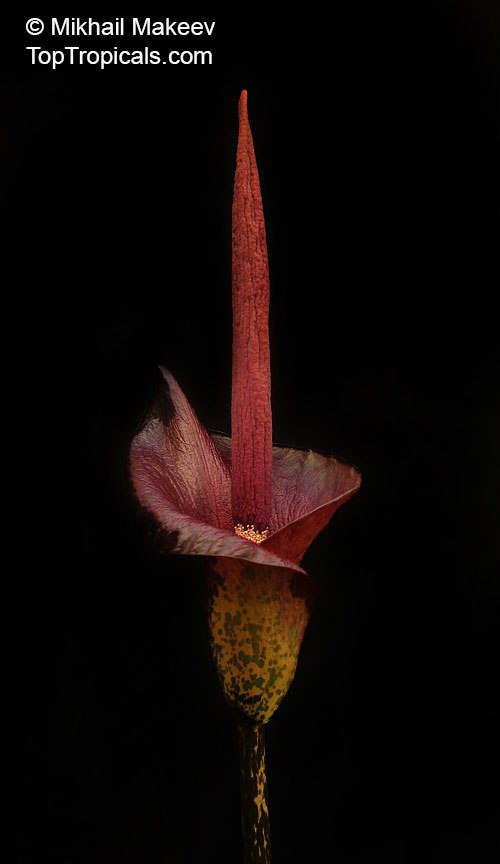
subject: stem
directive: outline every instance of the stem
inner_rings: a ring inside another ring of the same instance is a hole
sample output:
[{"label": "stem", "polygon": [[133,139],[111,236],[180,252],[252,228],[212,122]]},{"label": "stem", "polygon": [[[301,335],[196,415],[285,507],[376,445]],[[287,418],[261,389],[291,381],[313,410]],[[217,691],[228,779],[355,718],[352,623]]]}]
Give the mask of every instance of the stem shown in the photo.
[{"label": "stem", "polygon": [[240,723],[239,729],[240,775],[242,818],[242,827],[244,846],[244,864],[271,864],[270,827],[267,792],[264,731],[264,727]]}]

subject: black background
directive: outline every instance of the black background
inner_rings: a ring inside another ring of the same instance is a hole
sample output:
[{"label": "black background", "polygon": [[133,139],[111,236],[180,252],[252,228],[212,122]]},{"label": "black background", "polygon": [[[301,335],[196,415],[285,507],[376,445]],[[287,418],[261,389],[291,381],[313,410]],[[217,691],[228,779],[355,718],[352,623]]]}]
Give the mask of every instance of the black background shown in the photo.
[{"label": "black background", "polygon": [[[149,546],[129,497],[126,473],[127,446],[155,387],[157,362],[169,366],[208,427],[230,431],[230,216],[239,91],[246,86],[267,218],[272,288],[273,429],[276,441],[339,454],[361,468],[364,486],[311,548],[304,563],[319,584],[317,607],[306,635],[295,683],[268,729],[269,784],[275,862],[487,862],[497,860],[500,762],[498,696],[498,353],[500,13],[496,2],[406,4],[385,2],[331,7],[331,20],[309,5],[274,22],[254,6],[243,15],[140,8],[129,14],[217,21],[212,68],[44,69],[29,66],[23,22],[38,8],[3,27],[3,142],[8,224],[1,240],[11,261],[3,296],[8,445],[3,466],[14,469],[16,538],[7,578],[18,588],[9,664],[14,670],[15,755],[19,784],[17,845],[19,862],[236,862],[241,860],[236,736],[209,657],[202,564],[185,559],[161,559]],[[169,49],[168,40],[152,39],[120,47]],[[104,19],[122,12],[86,8],[85,13]]]}]

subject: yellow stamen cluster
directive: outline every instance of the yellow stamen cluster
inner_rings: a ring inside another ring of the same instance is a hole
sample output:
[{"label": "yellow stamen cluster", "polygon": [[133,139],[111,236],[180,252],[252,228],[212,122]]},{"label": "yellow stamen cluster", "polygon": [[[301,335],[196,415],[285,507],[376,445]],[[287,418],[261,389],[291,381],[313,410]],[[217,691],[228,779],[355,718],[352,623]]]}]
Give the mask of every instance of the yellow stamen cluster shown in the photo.
[{"label": "yellow stamen cluster", "polygon": [[245,525],[239,523],[234,526],[235,533],[239,536],[258,544],[266,540],[269,535],[269,529],[267,528],[262,532],[258,530],[252,525]]}]

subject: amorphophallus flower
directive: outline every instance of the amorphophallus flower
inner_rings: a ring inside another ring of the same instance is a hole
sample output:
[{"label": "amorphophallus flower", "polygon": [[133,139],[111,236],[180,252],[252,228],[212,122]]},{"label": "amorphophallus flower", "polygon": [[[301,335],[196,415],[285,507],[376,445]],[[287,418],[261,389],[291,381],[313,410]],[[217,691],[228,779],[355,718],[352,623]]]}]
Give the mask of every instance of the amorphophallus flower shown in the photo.
[{"label": "amorphophallus flower", "polygon": [[168,540],[168,552],[206,557],[209,567],[209,623],[213,656],[225,696],[236,712],[239,720],[243,827],[246,862],[270,862],[270,846],[263,727],[275,712],[293,680],[301,642],[312,608],[315,584],[300,565],[305,551],[341,505],[359,489],[360,476],[355,468],[331,456],[273,445],[269,337],[269,278],[265,227],[259,180],[247,110],[247,93],[243,90],[239,105],[239,128],[232,217],[232,273],[233,339],[231,437],[212,433],[203,426],[172,375],[163,369],[164,395],[132,443],[130,461],[132,481],[140,503],[155,516]]}]

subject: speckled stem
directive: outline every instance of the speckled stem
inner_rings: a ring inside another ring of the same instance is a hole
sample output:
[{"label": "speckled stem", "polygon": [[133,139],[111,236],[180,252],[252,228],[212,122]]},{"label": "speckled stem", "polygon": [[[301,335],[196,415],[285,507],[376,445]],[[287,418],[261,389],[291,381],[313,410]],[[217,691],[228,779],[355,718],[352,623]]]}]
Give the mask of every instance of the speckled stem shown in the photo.
[{"label": "speckled stem", "polygon": [[244,864],[271,864],[270,829],[269,813],[267,799],[267,788],[264,733],[264,726],[240,723],[239,730],[240,774],[243,840],[244,844]]}]

